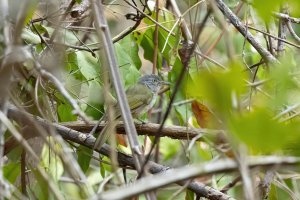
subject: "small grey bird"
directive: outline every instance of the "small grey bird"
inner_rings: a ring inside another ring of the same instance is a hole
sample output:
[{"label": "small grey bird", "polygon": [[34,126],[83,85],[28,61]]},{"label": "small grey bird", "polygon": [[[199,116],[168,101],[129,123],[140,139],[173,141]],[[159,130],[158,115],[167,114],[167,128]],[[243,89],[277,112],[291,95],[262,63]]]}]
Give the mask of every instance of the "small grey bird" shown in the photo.
[{"label": "small grey bird", "polygon": [[[126,90],[126,94],[129,106],[133,117],[138,117],[146,112],[154,106],[157,97],[159,92],[164,85],[168,85],[171,83],[163,81],[158,75],[152,74],[150,75],[145,75],[140,78],[136,84],[131,86]],[[95,143],[94,148],[98,148],[102,146],[107,140],[109,136],[109,132],[105,126],[102,130],[97,139]],[[117,103],[114,105],[115,117],[117,119],[121,117],[121,113]],[[105,113],[90,133],[94,133],[96,129],[99,125],[101,121],[106,120],[106,114]]]}]

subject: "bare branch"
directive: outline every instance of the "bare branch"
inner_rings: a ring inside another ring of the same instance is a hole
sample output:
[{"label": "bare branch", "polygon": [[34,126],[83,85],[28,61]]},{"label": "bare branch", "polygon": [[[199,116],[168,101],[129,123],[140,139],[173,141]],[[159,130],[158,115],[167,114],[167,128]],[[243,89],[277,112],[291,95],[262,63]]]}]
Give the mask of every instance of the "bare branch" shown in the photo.
[{"label": "bare branch", "polygon": [[297,18],[291,17],[287,14],[281,13],[277,13],[275,12],[273,13],[275,17],[287,20],[293,23],[295,23],[300,24],[300,18]]},{"label": "bare branch", "polygon": [[271,37],[275,39],[286,43],[287,44],[288,44],[297,48],[300,49],[300,46],[291,42],[290,42],[286,40],[273,35],[264,31],[263,31],[251,26],[248,26],[248,28],[254,30],[263,34]]},{"label": "bare branch", "polygon": [[[0,119],[5,126],[9,129],[13,136],[22,146],[26,151],[27,153],[31,155],[34,160],[38,163],[40,159],[28,143],[23,137],[21,133],[19,133],[12,123],[6,116],[3,112],[0,112]],[[64,199],[62,195],[57,187],[50,178],[39,165],[37,168],[42,177],[48,184],[50,189],[53,193],[56,199],[62,200]]]},{"label": "bare branch", "polygon": [[142,154],[142,151],[139,144],[138,139],[137,133],[133,122],[132,117],[126,96],[123,85],[122,84],[118,66],[117,63],[111,36],[108,27],[104,14],[103,6],[101,2],[93,0],[92,6],[95,19],[95,24],[98,38],[103,41],[105,52],[107,57],[108,67],[110,71],[111,78],[115,89],[122,118],[124,119],[124,123],[126,131],[128,134],[129,143],[132,151],[135,162],[136,169],[139,171],[141,170],[141,163],[143,162],[144,158]]},{"label": "bare branch", "polygon": [[[214,135],[223,134],[226,132],[222,130],[205,129],[186,127],[171,125],[173,126],[164,126],[164,127],[159,135],[161,137],[169,137],[174,139],[185,140],[192,139],[196,137],[209,135]],[[143,135],[154,136],[158,134],[158,129],[159,131],[160,124],[151,123],[147,123],[145,124],[135,124],[136,129],[139,135]],[[88,124],[86,124],[82,122],[65,122],[60,124],[64,126],[72,129],[78,131],[87,133],[91,131],[92,128],[96,125],[97,121],[93,121]],[[124,129],[124,125],[121,121],[120,123],[118,123],[116,127],[118,135],[119,134],[126,134],[125,127]],[[106,124],[104,123],[100,123],[96,130],[98,132],[102,130],[105,126]],[[202,137],[201,137],[197,140],[202,140]]]},{"label": "bare branch", "polygon": [[246,28],[242,23],[238,17],[234,14],[222,0],[215,0],[216,3],[219,8],[226,18],[228,18],[230,21],[243,36],[247,38],[248,41],[257,51],[264,59],[267,62],[274,63],[278,63],[279,61],[258,42],[254,37]]},{"label": "bare branch", "polygon": [[[45,120],[41,118],[32,116],[33,115],[14,109],[8,109],[8,116],[18,122],[22,124],[29,118],[36,120],[40,125],[47,129],[51,128],[55,128],[57,132],[65,139],[76,143],[81,144],[93,150],[96,138],[92,136],[86,137],[86,134],[81,132],[76,131],[58,124],[50,124]],[[202,196],[212,200],[220,199],[227,200],[230,198],[226,195],[211,187],[205,185],[199,182],[193,181],[187,185],[189,189],[193,191],[200,196]],[[135,169],[135,162],[134,158],[123,153],[117,151],[118,161],[121,166],[129,166]],[[164,172],[171,168],[149,161],[147,166],[148,166],[150,173],[155,174],[159,173]],[[106,156],[110,156],[112,151],[109,145],[104,144],[103,147],[94,150]],[[183,185],[186,183],[184,182],[180,182],[177,184]],[[32,135],[28,135],[27,139],[30,137],[35,137]],[[27,135],[22,136],[26,137]],[[5,151],[8,153],[8,150]]]},{"label": "bare branch", "polygon": [[285,22],[287,23],[287,26],[289,31],[294,39],[299,43],[300,43],[300,38],[296,33],[294,30],[290,21]]},{"label": "bare branch", "polygon": [[[106,192],[99,194],[98,198],[105,200],[114,199],[126,199],[151,190],[161,187],[165,186],[172,183],[183,182],[188,179],[199,177],[207,175],[233,171],[237,170],[239,167],[236,161],[232,159],[223,159],[215,161],[210,161],[206,163],[196,164],[176,169],[170,169],[163,173],[158,174],[151,177],[146,177],[136,181],[135,183],[125,186]],[[252,157],[248,158],[249,167],[262,167],[262,168],[266,167],[283,165],[284,166],[296,166],[299,164],[300,160],[298,157],[294,157],[264,156],[259,156],[257,157]],[[215,199],[221,200],[233,200],[233,198],[223,194],[219,196],[215,196]]]},{"label": "bare branch", "polygon": [[[286,20],[281,18],[280,20],[279,18],[278,33],[278,38],[286,39],[287,26],[286,21]],[[285,43],[281,42],[283,41],[278,40],[277,46],[277,50],[278,56],[282,56],[284,53],[285,47]],[[280,12],[287,12],[287,9],[282,6],[281,6],[280,10],[282,11]]]}]

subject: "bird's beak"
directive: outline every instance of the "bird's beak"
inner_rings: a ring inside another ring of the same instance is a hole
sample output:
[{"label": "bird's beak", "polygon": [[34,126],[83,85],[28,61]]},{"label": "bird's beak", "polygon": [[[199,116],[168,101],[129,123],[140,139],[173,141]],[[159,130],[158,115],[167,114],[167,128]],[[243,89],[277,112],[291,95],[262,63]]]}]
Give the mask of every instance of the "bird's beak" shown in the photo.
[{"label": "bird's beak", "polygon": [[169,90],[170,88],[171,83],[166,81],[161,81],[162,86],[158,94],[161,94]]},{"label": "bird's beak", "polygon": [[171,85],[171,83],[166,81],[161,81],[162,85]]}]

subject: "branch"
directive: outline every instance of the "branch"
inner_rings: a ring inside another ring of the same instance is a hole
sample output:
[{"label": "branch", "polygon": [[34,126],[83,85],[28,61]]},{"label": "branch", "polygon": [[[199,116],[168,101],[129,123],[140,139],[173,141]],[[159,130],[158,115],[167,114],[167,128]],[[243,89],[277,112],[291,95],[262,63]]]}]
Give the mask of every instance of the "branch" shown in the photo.
[{"label": "branch", "polygon": [[126,96],[121,80],[119,70],[117,63],[111,36],[108,27],[106,20],[104,16],[103,4],[99,1],[93,0],[92,7],[94,15],[95,21],[95,25],[97,33],[98,39],[103,41],[104,50],[107,58],[107,62],[110,73],[111,79],[113,83],[122,117],[124,121],[126,131],[128,134],[128,138],[135,162],[136,167],[139,171],[141,169],[141,165],[143,158],[142,152],[139,144],[136,130],[133,122],[132,117]]},{"label": "branch", "polygon": [[[286,39],[287,26],[286,21],[286,20],[281,18],[279,19],[278,32],[278,38]],[[285,46],[284,42],[283,42],[279,40],[278,39],[277,48],[277,52],[279,56],[282,56],[283,55],[285,50]],[[284,12],[287,12],[287,9],[282,6],[281,6],[280,10]]]},{"label": "branch", "polygon": [[[40,161],[39,157],[32,148],[27,141],[23,138],[21,133],[19,133],[13,124],[7,117],[3,112],[0,112],[0,118],[1,124],[4,124],[8,129],[13,136],[21,145],[31,157],[35,162],[39,163]],[[54,184],[54,183],[49,176],[42,168],[42,167],[38,165],[37,168],[37,169],[41,176],[47,183],[50,189],[54,195],[56,199],[63,200],[64,198],[60,192],[56,184]],[[2,156],[1,159],[3,158]]]},{"label": "branch", "polygon": [[290,21],[285,22],[287,23],[287,28],[288,26],[289,32],[290,32],[292,37],[299,43],[300,43],[300,38],[296,33],[294,30]]},{"label": "branch", "polygon": [[266,62],[274,63],[278,63],[279,61],[269,52],[261,45],[247,29],[242,23],[238,17],[230,10],[222,0],[215,0],[216,3],[218,7],[224,15],[225,17],[229,19],[229,20],[235,27],[248,41],[257,51],[263,58]]},{"label": "branch", "polygon": [[291,17],[287,14],[281,13],[277,13],[275,12],[273,13],[275,17],[282,19],[284,19],[290,21],[290,22],[300,24],[300,18],[297,18]]},{"label": "branch", "polygon": [[[57,132],[59,134],[65,139],[85,146],[91,149],[93,149],[96,138],[92,136],[86,137],[86,134],[71,129],[55,123],[51,124],[45,120],[39,117],[32,115],[28,113],[19,111],[19,110],[10,108],[8,111],[8,116],[19,123],[26,125],[28,118],[36,121],[43,127],[48,130],[53,127]],[[193,181],[189,183],[187,188],[191,190],[197,194],[197,195],[205,197],[212,200],[227,200],[231,198],[228,195],[224,194],[217,190],[209,186],[207,186],[199,182]],[[130,156],[120,152],[116,152],[118,157],[118,161],[121,166],[127,166],[135,168],[135,163],[134,158]],[[153,174],[157,174],[168,170],[171,168],[156,163],[149,160],[147,167],[149,167],[149,172]],[[112,149],[106,144],[102,147],[94,150],[101,154],[110,157]],[[31,134],[22,136],[26,137],[35,137]],[[184,185],[186,182],[179,182],[178,185]],[[6,154],[8,151],[6,149]]]},{"label": "branch", "polygon": [[300,49],[300,46],[291,42],[290,42],[286,40],[273,35],[264,31],[263,31],[251,26],[248,26],[248,28],[254,30],[263,34],[271,37],[275,39],[276,40],[278,40],[286,43],[287,44],[288,44],[297,48]]},{"label": "branch", "polygon": [[88,117],[86,116],[84,112],[82,112],[78,104],[77,103],[71,96],[67,91],[59,80],[53,75],[49,72],[42,68],[40,64],[37,61],[36,64],[36,68],[39,73],[42,77],[46,78],[52,82],[60,92],[66,99],[71,105],[73,108],[74,109],[73,114],[78,115],[84,122],[88,123]]},{"label": "branch", "polygon": [[[226,132],[222,130],[206,129],[194,128],[178,126],[171,125],[173,126],[164,126],[163,130],[160,132],[159,136],[162,137],[169,137],[174,139],[185,140],[190,140],[200,135],[204,136],[209,135],[214,135],[223,134]],[[144,135],[153,136],[157,135],[160,125],[160,124],[151,123],[147,123],[145,124],[135,124],[136,128],[137,131],[139,135]],[[80,132],[84,132],[86,133],[90,132],[92,128],[96,125],[97,121],[90,122],[89,124],[86,124],[82,122],[76,122],[65,122],[60,124],[64,126]],[[126,133],[123,122],[119,122],[116,127],[118,135],[119,134],[126,134]],[[101,123],[95,131],[99,132],[104,128],[106,124],[105,123]],[[198,140],[202,140],[201,136]]]},{"label": "branch", "polygon": [[[106,200],[113,199],[127,199],[143,193],[149,191],[174,183],[180,182],[184,183],[186,180],[198,177],[214,174],[234,171],[238,170],[239,166],[237,162],[233,159],[221,159],[216,161],[209,161],[205,163],[197,164],[186,166],[176,169],[170,169],[163,173],[157,174],[153,176],[149,176],[141,179],[129,185],[127,185],[102,193],[98,195],[98,199]],[[287,166],[295,166],[299,164],[300,160],[298,157],[289,157],[267,156],[259,156],[247,158],[250,168],[259,167],[266,167],[282,165]],[[226,199],[224,195],[214,199],[218,199],[234,200],[230,197],[226,197]]]}]

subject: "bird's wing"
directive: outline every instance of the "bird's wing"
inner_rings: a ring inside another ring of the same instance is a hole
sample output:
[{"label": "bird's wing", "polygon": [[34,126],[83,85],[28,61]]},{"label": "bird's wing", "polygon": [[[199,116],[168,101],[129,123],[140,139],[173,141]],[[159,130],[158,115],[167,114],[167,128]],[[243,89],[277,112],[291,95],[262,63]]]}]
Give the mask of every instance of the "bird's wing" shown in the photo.
[{"label": "bird's wing", "polygon": [[[137,84],[137,85],[132,86],[127,89],[126,93],[131,112],[133,115],[137,114],[137,115],[148,105],[149,105],[152,100],[153,96],[153,94],[150,89],[145,86],[141,84]],[[106,142],[110,135],[111,131],[107,130],[108,126],[105,126],[97,138],[94,146],[94,150],[99,148]],[[121,117],[120,109],[118,109],[118,105],[117,103],[114,105],[116,114],[115,112],[116,119]]]},{"label": "bird's wing", "polygon": [[[145,86],[141,84],[136,84],[136,85],[129,87],[126,91],[127,98],[130,108],[131,112],[134,114],[135,111],[144,106],[145,108],[146,106],[146,105],[150,104],[151,101],[153,97],[153,93]],[[115,116],[119,117],[121,116],[120,109],[114,109],[119,112],[114,114],[116,114]],[[116,107],[118,106],[117,104]]]}]

